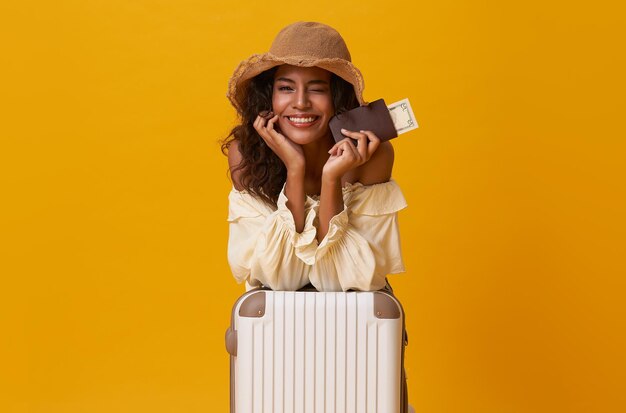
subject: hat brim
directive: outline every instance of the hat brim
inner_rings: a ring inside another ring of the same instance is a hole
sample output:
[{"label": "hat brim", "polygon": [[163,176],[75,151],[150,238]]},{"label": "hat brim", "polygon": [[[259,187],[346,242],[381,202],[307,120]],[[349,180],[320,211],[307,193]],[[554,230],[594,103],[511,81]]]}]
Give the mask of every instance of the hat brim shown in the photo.
[{"label": "hat brim", "polygon": [[259,74],[276,66],[287,64],[303,67],[319,67],[335,74],[353,85],[357,99],[360,104],[364,104],[363,94],[364,84],[363,77],[360,71],[350,61],[339,58],[313,58],[309,56],[299,56],[279,57],[269,53],[256,54],[241,62],[235,70],[229,81],[227,97],[233,106],[242,114],[245,103],[248,87],[250,80]]}]

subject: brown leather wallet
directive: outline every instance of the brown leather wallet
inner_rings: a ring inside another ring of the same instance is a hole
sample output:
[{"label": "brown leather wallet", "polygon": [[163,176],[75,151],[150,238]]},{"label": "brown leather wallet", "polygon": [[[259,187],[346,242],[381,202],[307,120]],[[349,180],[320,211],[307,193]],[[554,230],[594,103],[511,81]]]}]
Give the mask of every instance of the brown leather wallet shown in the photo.
[{"label": "brown leather wallet", "polygon": [[398,136],[389,111],[383,99],[379,99],[364,106],[360,106],[349,111],[338,114],[331,118],[329,125],[335,141],[338,142],[347,137],[340,132],[342,128],[352,131],[369,130],[373,132],[381,141],[385,141],[394,138]]}]

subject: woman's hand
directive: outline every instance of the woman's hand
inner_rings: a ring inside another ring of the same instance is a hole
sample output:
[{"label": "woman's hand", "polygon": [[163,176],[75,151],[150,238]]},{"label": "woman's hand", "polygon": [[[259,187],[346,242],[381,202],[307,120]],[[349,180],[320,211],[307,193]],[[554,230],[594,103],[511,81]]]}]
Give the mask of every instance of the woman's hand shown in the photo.
[{"label": "woman's hand", "polygon": [[[345,173],[352,169],[354,169],[365,163],[369,160],[380,144],[380,140],[373,132],[369,131],[352,132],[342,129],[342,133],[348,137],[336,143],[330,150],[330,156],[323,168],[323,178],[336,181],[342,178]],[[356,147],[353,142],[353,139],[357,140]]]},{"label": "woman's hand", "polygon": [[[262,116],[263,112],[257,116],[253,124],[254,127],[262,138],[270,148],[284,163],[288,171],[294,171],[298,169],[304,171],[305,160],[302,147],[289,139],[285,136],[274,129],[274,124],[278,119],[278,114],[272,117],[266,122],[266,118]],[[270,116],[274,113],[270,112],[266,115]]]}]

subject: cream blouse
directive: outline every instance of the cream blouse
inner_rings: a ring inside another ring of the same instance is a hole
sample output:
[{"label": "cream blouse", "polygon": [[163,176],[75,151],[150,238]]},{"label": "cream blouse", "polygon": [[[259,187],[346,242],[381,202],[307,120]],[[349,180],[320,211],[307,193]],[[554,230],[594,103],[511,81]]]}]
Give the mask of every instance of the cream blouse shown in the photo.
[{"label": "cream blouse", "polygon": [[344,209],[330,220],[327,235],[319,244],[316,238],[317,213],[319,206],[319,198],[308,196],[305,202],[305,225],[302,233],[296,233],[292,212],[286,207],[287,199],[284,185],[277,202],[276,209],[246,191],[239,191],[233,187],[229,195],[229,225],[228,260],[235,279],[240,283],[246,281],[247,288],[263,285],[275,290],[296,290],[310,283],[319,291],[345,291],[349,289],[368,291],[384,288],[386,275],[405,271],[401,251],[397,212],[407,206],[405,199],[397,183],[393,179],[388,182],[365,186],[361,183],[349,184],[343,188]]}]

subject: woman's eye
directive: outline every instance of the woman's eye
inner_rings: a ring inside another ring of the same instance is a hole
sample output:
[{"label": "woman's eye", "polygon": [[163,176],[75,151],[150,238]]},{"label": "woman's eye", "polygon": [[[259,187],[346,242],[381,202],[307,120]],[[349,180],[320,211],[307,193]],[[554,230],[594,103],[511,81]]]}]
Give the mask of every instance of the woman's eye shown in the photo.
[{"label": "woman's eye", "polygon": [[284,90],[291,89],[290,87],[286,86],[281,86],[283,87],[279,87],[279,90],[282,90],[280,91]]}]

